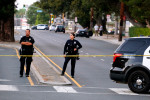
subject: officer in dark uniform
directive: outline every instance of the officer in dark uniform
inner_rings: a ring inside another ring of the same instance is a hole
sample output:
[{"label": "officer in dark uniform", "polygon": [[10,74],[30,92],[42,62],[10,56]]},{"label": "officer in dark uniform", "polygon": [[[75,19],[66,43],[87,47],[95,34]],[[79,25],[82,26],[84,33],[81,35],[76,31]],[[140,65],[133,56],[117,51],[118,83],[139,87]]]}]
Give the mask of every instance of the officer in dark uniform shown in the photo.
[{"label": "officer in dark uniform", "polygon": [[64,47],[64,53],[65,61],[63,66],[63,70],[61,75],[63,76],[65,72],[68,62],[71,60],[71,74],[72,78],[74,78],[74,74],[76,59],[78,57],[66,57],[66,55],[77,55],[78,53],[78,51],[81,47],[82,49],[82,46],[79,41],[75,40],[74,37],[75,39],[75,34],[73,33],[70,34],[70,39],[68,40],[67,41]]},{"label": "officer in dark uniform", "polygon": [[26,29],[26,36],[23,36],[20,41],[21,47],[20,51],[20,55],[30,55],[28,56],[21,56],[20,61],[20,77],[23,77],[24,67],[26,61],[26,77],[29,77],[30,67],[32,60],[33,51],[34,51],[33,45],[35,41],[34,41],[33,37],[30,36],[30,30],[28,29]]}]

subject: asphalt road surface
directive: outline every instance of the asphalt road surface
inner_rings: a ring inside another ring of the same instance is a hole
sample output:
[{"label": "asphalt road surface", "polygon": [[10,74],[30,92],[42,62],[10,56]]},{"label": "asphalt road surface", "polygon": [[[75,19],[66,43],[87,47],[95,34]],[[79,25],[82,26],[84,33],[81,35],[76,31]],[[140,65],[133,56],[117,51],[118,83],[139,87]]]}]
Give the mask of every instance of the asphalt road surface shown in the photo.
[{"label": "asphalt road surface", "polygon": [[[112,81],[109,77],[109,71],[111,67],[112,59],[114,58],[105,56],[106,57],[80,57],[80,60],[76,62],[76,67],[75,78],[76,82],[72,81],[69,77],[65,76],[73,83],[73,85],[67,86],[50,86],[39,84],[38,84],[34,78],[35,77],[31,75],[31,77],[35,85],[33,86],[30,85],[29,81],[26,77],[20,78],[19,79],[18,71],[16,71],[19,67],[19,62],[17,57],[0,57],[0,61],[3,65],[0,66],[0,100],[49,100],[47,99],[54,100],[109,100],[128,100],[126,99],[133,100],[149,100],[150,96],[150,94],[137,94],[133,93],[129,90],[127,85],[123,84],[119,84]],[[31,36],[34,37],[35,41],[35,46],[40,49],[40,51],[44,53],[46,55],[63,55],[63,50],[65,42],[69,39],[69,34],[57,33],[52,32],[54,31],[37,30],[33,30],[35,31],[31,31]],[[112,55],[114,51],[118,46],[118,45],[111,44],[103,41],[97,40],[93,40],[89,38],[84,38],[78,37],[75,39],[79,40],[83,47],[80,51],[80,55]],[[50,59],[58,65],[58,66],[62,68],[64,62],[64,58],[62,57],[51,57]],[[6,52],[8,52],[13,55],[17,53],[13,50],[6,48],[0,48],[0,54],[6,54]],[[21,37],[21,36],[25,35],[25,31],[19,30],[18,30],[20,34],[16,34],[15,37],[18,42]],[[70,64],[69,62],[66,73],[67,72],[70,76]],[[58,70],[61,72],[59,69]]]}]

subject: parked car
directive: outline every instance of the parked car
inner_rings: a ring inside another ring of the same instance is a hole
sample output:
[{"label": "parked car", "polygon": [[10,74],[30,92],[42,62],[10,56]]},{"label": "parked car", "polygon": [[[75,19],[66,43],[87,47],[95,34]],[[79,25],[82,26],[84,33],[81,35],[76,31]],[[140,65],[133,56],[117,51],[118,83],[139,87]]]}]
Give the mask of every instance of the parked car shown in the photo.
[{"label": "parked car", "polygon": [[88,32],[84,29],[78,29],[75,33],[77,38],[78,37],[87,37],[88,38],[89,37]]},{"label": "parked car", "polygon": [[107,32],[109,33],[107,34],[114,34],[116,32],[112,30]]},{"label": "parked car", "polygon": [[37,30],[37,26],[32,26],[31,29],[33,30]]},{"label": "parked car", "polygon": [[55,31],[56,25],[51,25],[49,28],[50,31]]},{"label": "parked car", "polygon": [[93,31],[89,30],[88,33],[89,38],[91,36],[93,36]]},{"label": "parked car", "polygon": [[49,30],[49,28],[47,24],[38,24],[37,27],[38,30]]},{"label": "parked car", "polygon": [[65,33],[65,27],[62,25],[57,25],[55,29],[55,32],[61,32]]},{"label": "parked car", "polygon": [[117,49],[114,53],[114,55],[112,67],[110,71],[110,78],[116,82],[127,83],[131,91],[135,92],[136,93],[142,93],[146,92],[150,90],[150,54],[150,37],[140,37],[138,38],[132,38],[126,39],[124,43],[120,46]]}]

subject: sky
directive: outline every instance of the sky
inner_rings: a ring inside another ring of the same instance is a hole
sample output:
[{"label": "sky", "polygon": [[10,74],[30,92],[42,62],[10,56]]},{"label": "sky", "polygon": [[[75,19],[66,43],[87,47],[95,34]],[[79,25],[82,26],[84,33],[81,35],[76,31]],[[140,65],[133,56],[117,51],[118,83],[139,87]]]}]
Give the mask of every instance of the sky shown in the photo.
[{"label": "sky", "polygon": [[18,4],[17,7],[17,9],[22,9],[24,4],[29,6],[35,2],[39,0],[16,0],[16,3],[14,4]]}]

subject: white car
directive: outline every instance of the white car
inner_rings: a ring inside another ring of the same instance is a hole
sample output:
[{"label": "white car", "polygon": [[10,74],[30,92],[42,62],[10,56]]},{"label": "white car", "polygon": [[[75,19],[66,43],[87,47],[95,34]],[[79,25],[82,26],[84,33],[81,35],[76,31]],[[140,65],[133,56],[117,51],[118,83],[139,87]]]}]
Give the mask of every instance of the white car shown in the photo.
[{"label": "white car", "polygon": [[37,30],[49,30],[49,28],[47,24],[38,24],[37,26]]},{"label": "white car", "polygon": [[51,25],[49,28],[50,31],[55,31],[56,25]]}]

